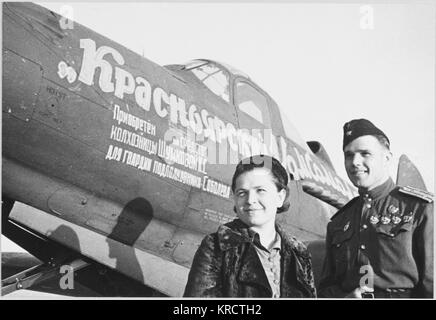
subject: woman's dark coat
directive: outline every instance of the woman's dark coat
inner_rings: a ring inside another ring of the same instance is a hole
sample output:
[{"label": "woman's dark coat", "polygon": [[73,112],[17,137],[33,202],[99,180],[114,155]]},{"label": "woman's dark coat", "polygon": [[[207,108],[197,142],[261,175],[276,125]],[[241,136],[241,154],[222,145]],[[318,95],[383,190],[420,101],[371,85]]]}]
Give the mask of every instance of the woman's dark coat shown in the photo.
[{"label": "woman's dark coat", "polygon": [[[247,227],[241,220],[238,219],[219,227],[218,231],[205,237],[195,255],[186,286],[184,296],[189,297],[272,297],[272,291],[266,275],[253,243],[255,237],[251,237]],[[310,254],[302,243],[285,233],[277,224],[276,229],[281,237],[281,288],[281,297],[310,298],[316,297]]]}]

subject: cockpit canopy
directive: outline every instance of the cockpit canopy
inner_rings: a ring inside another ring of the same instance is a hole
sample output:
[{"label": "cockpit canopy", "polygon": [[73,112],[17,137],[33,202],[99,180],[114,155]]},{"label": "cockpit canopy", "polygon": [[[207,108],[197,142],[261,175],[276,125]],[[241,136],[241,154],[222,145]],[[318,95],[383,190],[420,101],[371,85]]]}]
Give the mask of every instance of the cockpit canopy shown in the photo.
[{"label": "cockpit canopy", "polygon": [[[272,128],[271,117],[271,102],[271,98],[254,83],[247,74],[233,67],[223,63],[204,59],[197,59],[178,66],[180,71],[192,73],[207,89],[227,103],[234,105],[237,109],[245,114],[248,118],[256,121],[266,128]],[[297,132],[297,131],[288,120],[283,110],[278,107],[286,135],[304,148],[308,149],[307,145]],[[244,117],[240,117],[239,121],[244,121]]]},{"label": "cockpit canopy", "polygon": [[226,69],[221,68],[216,64],[212,62],[204,60],[194,60],[184,64],[184,70],[190,71],[210,90],[215,94],[221,98],[228,103],[230,102],[230,87],[229,74]]},{"label": "cockpit canopy", "polygon": [[[226,102],[233,104],[249,116],[266,126],[270,126],[270,118],[268,110],[268,100],[264,93],[258,90],[251,82],[250,78],[244,73],[231,66],[225,64],[207,60],[193,60],[183,65],[183,70],[189,71],[193,73],[197,79],[201,81],[209,90]],[[231,86],[231,76],[236,77],[234,89]],[[231,93],[234,92],[232,100]]]}]

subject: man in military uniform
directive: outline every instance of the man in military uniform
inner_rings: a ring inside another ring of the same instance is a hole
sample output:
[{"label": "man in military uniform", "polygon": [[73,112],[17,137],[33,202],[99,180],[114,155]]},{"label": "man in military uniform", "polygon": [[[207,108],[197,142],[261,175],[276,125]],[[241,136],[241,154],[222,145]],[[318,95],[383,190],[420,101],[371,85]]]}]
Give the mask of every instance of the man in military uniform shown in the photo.
[{"label": "man in military uniform", "polygon": [[389,140],[385,134],[366,119],[351,120],[344,125],[343,149],[347,174],[352,183],[358,188],[359,196],[353,199],[333,216],[327,228],[326,255],[319,287],[319,297],[374,298],[433,298],[433,195],[428,192],[406,186],[402,187],[396,186],[389,175],[389,167],[392,157]]}]

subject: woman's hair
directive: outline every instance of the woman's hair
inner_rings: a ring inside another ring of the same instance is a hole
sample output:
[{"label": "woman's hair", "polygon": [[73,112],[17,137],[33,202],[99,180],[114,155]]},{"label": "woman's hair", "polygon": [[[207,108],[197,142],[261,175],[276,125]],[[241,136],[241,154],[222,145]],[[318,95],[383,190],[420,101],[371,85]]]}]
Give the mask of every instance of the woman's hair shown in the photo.
[{"label": "woman's hair", "polygon": [[289,197],[288,178],[288,174],[285,168],[281,165],[279,161],[273,157],[265,155],[256,155],[244,159],[239,162],[235,170],[232,180],[232,184],[231,186],[233,194],[235,190],[236,181],[239,176],[244,173],[252,170],[256,168],[265,168],[269,169],[272,174],[273,180],[276,186],[278,191],[285,189],[286,193],[285,201],[281,207],[277,209],[277,213],[285,212],[289,209],[290,203],[288,197]]}]

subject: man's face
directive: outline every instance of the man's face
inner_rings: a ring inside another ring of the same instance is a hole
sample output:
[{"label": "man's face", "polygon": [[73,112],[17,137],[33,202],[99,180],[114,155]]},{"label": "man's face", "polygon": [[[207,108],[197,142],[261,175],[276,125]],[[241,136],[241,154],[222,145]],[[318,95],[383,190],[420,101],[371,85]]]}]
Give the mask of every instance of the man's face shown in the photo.
[{"label": "man's face", "polygon": [[389,166],[392,156],[389,150],[380,143],[376,137],[369,135],[364,135],[352,141],[344,148],[345,166],[348,176],[351,181],[357,188],[365,190],[370,190],[384,183],[389,178]]}]

